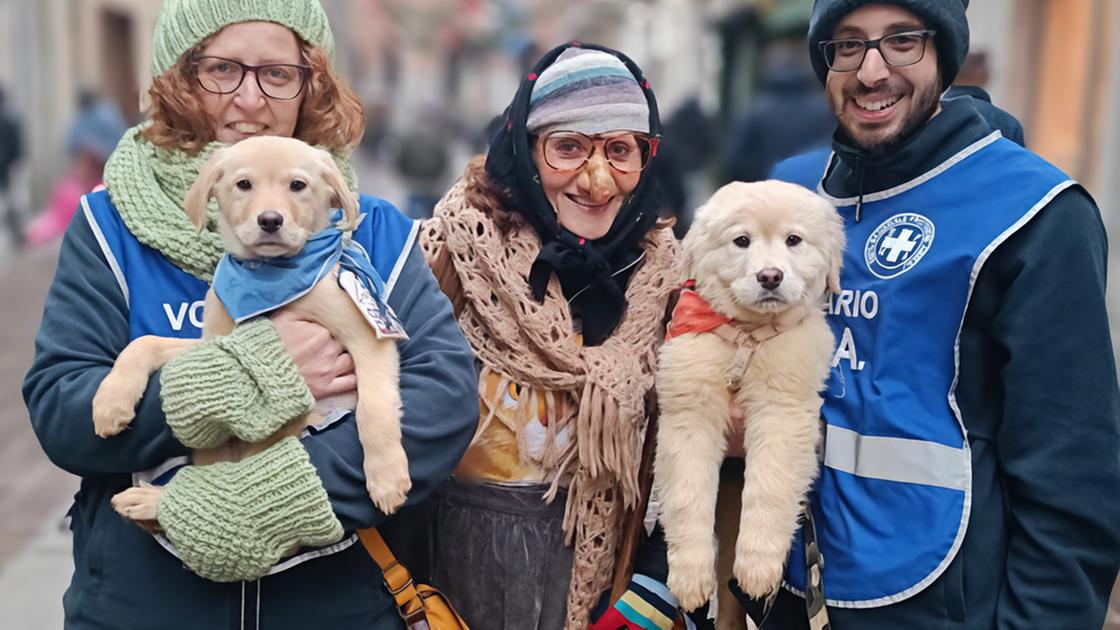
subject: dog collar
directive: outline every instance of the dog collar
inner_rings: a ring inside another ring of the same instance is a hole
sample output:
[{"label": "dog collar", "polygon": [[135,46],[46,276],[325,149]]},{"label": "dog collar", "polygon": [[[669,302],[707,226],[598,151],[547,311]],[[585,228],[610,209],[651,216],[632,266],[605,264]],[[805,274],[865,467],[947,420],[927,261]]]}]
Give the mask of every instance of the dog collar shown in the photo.
[{"label": "dog collar", "polygon": [[747,326],[715,311],[708,302],[695,291],[696,281],[691,279],[683,284],[679,299],[673,311],[666,335],[666,341],[684,334],[695,333],[710,333],[736,346],[736,355],[725,374],[729,390],[738,391],[755,349],[759,344],[775,337],[803,321],[804,316],[795,322],[773,322],[756,326]]},{"label": "dog collar", "polygon": [[715,311],[695,290],[695,280],[690,280],[685,283],[680,293],[678,301],[674,308],[666,335],[666,341],[684,334],[710,332],[719,327],[731,323],[731,319]]},{"label": "dog collar", "polygon": [[227,253],[223,256],[215,270],[212,288],[236,324],[274,311],[304,296],[337,265],[353,274],[361,285],[388,314],[392,311],[383,303],[384,283],[371,263],[368,253],[345,233],[333,225],[342,216],[337,210],[332,216],[332,225],[311,237],[296,256],[265,259],[239,259]]}]

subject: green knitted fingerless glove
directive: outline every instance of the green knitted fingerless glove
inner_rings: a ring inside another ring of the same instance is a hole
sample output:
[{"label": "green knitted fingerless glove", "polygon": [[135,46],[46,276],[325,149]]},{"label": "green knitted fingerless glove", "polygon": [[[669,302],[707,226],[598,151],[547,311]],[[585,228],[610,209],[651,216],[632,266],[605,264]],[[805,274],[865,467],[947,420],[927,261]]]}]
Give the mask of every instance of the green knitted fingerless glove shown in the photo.
[{"label": "green knitted fingerless glove", "polygon": [[285,554],[300,546],[319,546],[332,544],[342,539],[343,531],[306,451],[296,438],[288,437],[262,452],[240,462],[183,467],[168,484],[158,506],[157,519],[187,567],[202,577],[217,582],[252,580],[261,577]]},{"label": "green knitted fingerless glove", "polygon": [[162,369],[160,380],[162,405],[167,423],[178,440],[190,448],[209,448],[222,444],[233,435],[248,442],[257,442],[271,435],[290,421],[308,412],[314,404],[313,397],[281,342],[270,320],[262,317],[239,326],[228,336],[214,338],[170,362]]}]

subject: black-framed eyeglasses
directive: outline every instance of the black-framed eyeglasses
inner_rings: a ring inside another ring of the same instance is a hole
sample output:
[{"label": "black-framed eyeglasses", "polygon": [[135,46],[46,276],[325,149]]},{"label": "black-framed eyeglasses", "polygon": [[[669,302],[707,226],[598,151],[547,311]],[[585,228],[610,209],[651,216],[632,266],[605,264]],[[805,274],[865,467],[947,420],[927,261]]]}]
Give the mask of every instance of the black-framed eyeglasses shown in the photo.
[{"label": "black-framed eyeglasses", "polygon": [[850,72],[860,68],[869,49],[877,49],[887,65],[894,67],[902,67],[917,64],[924,58],[927,40],[937,35],[935,30],[916,30],[896,33],[872,40],[865,40],[857,38],[843,38],[824,41],[818,45],[825,62],[829,69],[835,72]]},{"label": "black-framed eyeglasses", "polygon": [[311,69],[309,66],[294,64],[274,64],[250,65],[234,60],[213,56],[201,56],[194,60],[197,81],[204,90],[217,94],[227,94],[237,91],[243,82],[247,73],[252,72],[262,93],[267,97],[279,100],[289,100],[298,97],[303,89]]},{"label": "black-framed eyeglasses", "polygon": [[643,133],[626,131],[609,132],[592,136],[577,132],[560,130],[549,133],[542,138],[544,161],[552,168],[559,171],[572,171],[580,168],[589,161],[601,142],[605,157],[611,166],[622,173],[636,173],[644,169],[651,155],[656,149],[657,140]]}]

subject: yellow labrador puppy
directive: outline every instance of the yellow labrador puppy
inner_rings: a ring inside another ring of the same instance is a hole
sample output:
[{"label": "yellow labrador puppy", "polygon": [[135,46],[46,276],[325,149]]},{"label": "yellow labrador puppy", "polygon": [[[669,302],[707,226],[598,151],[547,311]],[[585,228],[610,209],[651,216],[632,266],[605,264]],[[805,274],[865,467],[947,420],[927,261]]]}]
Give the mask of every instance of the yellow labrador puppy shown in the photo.
[{"label": "yellow labrador puppy", "polygon": [[717,584],[716,500],[720,466],[727,452],[729,435],[736,435],[733,416],[743,415],[745,470],[732,571],[745,593],[758,598],[777,589],[805,496],[817,472],[820,395],[827,377],[835,340],[824,318],[828,294],[838,290],[844,240],[842,221],[832,206],[807,189],[782,182],[746,183],[724,185],[699,211],[683,243],[683,268],[686,284],[660,355],[657,381],[660,409],[654,480],[668,547],[668,585],[684,609],[692,610],[709,601]]},{"label": "yellow labrador puppy", "polygon": [[[220,236],[228,253],[238,260],[285,258],[297,255],[312,236],[330,226],[331,208],[342,208],[343,220],[336,225],[342,232],[353,230],[358,222],[358,202],[329,154],[292,138],[256,137],[220,150],[207,162],[186,198],[185,209],[192,222],[201,230],[205,226],[207,206],[211,197],[218,199]],[[400,429],[399,357],[394,340],[380,337],[338,282],[338,264],[311,289],[283,307],[328,329],[352,357],[357,383],[357,399],[340,403],[356,409],[358,432],[363,449],[367,489],[375,504],[385,513],[393,513],[403,502],[411,485]],[[152,373],[200,341],[147,336],[134,339],[121,353],[93,399],[93,419],[96,433],[104,438],[121,432],[130,421]],[[314,414],[306,415],[260,443],[248,444],[236,440],[215,449],[195,451],[191,459],[197,464],[246,458],[288,435],[299,435]],[[133,488],[114,496],[113,506],[125,516],[142,522],[154,519],[161,488]],[[205,297],[202,340],[229,334],[236,325],[212,286]]]}]

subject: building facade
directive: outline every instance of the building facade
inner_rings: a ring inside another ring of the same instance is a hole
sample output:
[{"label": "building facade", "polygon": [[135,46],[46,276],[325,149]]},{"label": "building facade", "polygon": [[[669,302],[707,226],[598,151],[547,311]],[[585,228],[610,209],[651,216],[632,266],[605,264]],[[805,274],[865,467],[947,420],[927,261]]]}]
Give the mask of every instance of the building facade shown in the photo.
[{"label": "building facade", "polygon": [[990,60],[990,90],[994,102],[1017,116],[1024,125],[1027,146],[1081,181],[1097,199],[1111,242],[1109,304],[1113,320],[1113,345],[1120,357],[1120,244],[1120,141],[1120,49],[1120,3],[1113,0],[986,0],[972,3],[969,10],[973,51],[983,51]]}]

